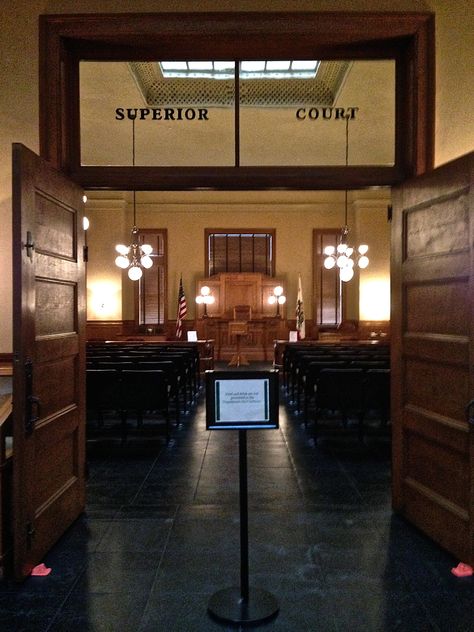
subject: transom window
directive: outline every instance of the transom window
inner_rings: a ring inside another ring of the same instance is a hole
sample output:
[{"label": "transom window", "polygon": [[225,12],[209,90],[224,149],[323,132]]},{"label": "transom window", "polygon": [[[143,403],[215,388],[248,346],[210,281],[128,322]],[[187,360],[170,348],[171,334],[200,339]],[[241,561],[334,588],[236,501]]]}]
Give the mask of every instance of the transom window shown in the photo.
[{"label": "transom window", "polygon": [[259,272],[269,276],[274,276],[274,249],[275,229],[266,229],[255,231],[243,230],[227,231],[229,230],[206,229],[206,259],[208,276],[224,272]]}]

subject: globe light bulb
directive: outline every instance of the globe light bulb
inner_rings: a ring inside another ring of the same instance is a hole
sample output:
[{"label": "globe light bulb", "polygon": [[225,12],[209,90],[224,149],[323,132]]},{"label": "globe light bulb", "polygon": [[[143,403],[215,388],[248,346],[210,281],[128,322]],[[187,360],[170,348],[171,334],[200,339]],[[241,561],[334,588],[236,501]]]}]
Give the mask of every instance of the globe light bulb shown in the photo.
[{"label": "globe light bulb", "polygon": [[369,261],[368,257],[364,255],[359,258],[358,264],[360,268],[365,269],[369,265]]},{"label": "globe light bulb", "polygon": [[210,288],[207,286],[202,286],[200,291],[202,296],[206,296],[210,294]]},{"label": "globe light bulb", "polygon": [[335,247],[330,245],[324,248],[324,254],[329,256],[334,254],[335,252]]},{"label": "globe light bulb", "polygon": [[143,273],[140,267],[136,265],[134,265],[129,268],[128,273],[128,277],[133,281],[137,280],[141,278]]},{"label": "globe light bulb", "polygon": [[349,267],[345,267],[340,270],[340,277],[341,281],[346,282],[350,281],[353,278],[354,274],[353,269]]},{"label": "globe light bulb", "polygon": [[195,300],[197,304],[202,304],[203,302],[203,297],[202,295],[198,295]]},{"label": "globe light bulb", "polygon": [[328,270],[333,269],[336,263],[335,259],[332,257],[327,257],[324,261],[324,267]]},{"label": "globe light bulb", "polygon": [[286,296],[282,295],[278,297],[278,302],[281,306],[282,305],[286,302]]},{"label": "globe light bulb", "polygon": [[276,298],[274,295],[272,295],[268,297],[268,302],[270,305],[274,305],[275,304],[277,299]]},{"label": "globe light bulb", "polygon": [[347,244],[343,243],[342,243],[337,246],[337,252],[339,253],[343,253],[345,252],[347,248]]},{"label": "globe light bulb", "polygon": [[83,217],[83,230],[88,230],[90,223],[88,217],[84,216]]},{"label": "globe light bulb", "polygon": [[129,262],[128,258],[123,255],[120,255],[116,257],[115,262],[116,265],[121,268],[124,269],[128,268],[129,264]]},{"label": "globe light bulb", "polygon": [[346,266],[348,258],[344,255],[340,255],[337,259],[336,263],[339,268],[343,268]]},{"label": "globe light bulb", "polygon": [[283,287],[281,286],[276,286],[273,291],[274,295],[277,297],[281,296],[283,293]]},{"label": "globe light bulb", "polygon": [[364,255],[367,253],[368,249],[368,245],[364,244],[361,244],[358,248],[358,250],[359,254]]},{"label": "globe light bulb", "polygon": [[142,244],[140,247],[144,255],[150,255],[153,251],[153,247],[149,244]]},{"label": "globe light bulb", "polygon": [[151,258],[147,255],[145,255],[141,257],[140,262],[143,267],[147,269],[151,268],[153,266],[153,262]]},{"label": "globe light bulb", "polygon": [[115,249],[119,254],[123,255],[127,255],[129,251],[129,247],[123,244],[117,244],[115,247]]}]

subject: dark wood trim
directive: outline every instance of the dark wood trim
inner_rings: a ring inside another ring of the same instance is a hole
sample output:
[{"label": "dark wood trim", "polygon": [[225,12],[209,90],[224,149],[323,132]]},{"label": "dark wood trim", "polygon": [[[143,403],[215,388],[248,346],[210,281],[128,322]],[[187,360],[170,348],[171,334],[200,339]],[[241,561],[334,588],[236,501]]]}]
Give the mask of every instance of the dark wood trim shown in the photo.
[{"label": "dark wood trim", "polygon": [[[346,13],[342,12],[192,13],[40,15],[40,154],[86,188],[165,190],[181,190],[202,187],[231,190],[280,188],[297,189],[334,189],[396,184],[406,177],[427,172],[433,167],[434,127],[434,14],[411,12]],[[250,49],[255,58],[379,59],[391,58],[397,61],[396,162],[394,167],[353,167],[235,168],[80,167],[78,63],[80,59],[127,60],[151,60],[163,57],[206,59],[210,56],[235,59],[244,59]]]},{"label": "dark wood trim", "polygon": [[0,353],[0,376],[13,376],[13,353]]},{"label": "dark wood trim", "polygon": [[402,182],[409,175],[408,171],[395,167],[366,166],[356,167],[243,167],[164,167],[138,166],[134,167],[120,166],[109,167],[90,166],[72,168],[68,175],[86,189],[133,190],[191,190],[196,188],[226,190],[269,190],[273,189],[308,190],[341,190],[346,188],[357,189],[373,186],[383,186]]}]

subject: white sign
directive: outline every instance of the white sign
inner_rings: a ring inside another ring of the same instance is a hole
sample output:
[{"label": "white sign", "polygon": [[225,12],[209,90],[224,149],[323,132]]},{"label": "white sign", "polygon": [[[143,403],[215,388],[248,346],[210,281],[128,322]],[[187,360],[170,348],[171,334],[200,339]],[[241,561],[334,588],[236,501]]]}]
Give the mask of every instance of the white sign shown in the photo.
[{"label": "white sign", "polygon": [[192,330],[187,332],[187,339],[188,341],[192,341],[194,342],[198,340],[197,335],[197,331],[192,331]]},{"label": "white sign", "polygon": [[264,379],[230,380],[216,380],[215,385],[215,423],[236,422],[270,422],[269,393],[269,378]]}]

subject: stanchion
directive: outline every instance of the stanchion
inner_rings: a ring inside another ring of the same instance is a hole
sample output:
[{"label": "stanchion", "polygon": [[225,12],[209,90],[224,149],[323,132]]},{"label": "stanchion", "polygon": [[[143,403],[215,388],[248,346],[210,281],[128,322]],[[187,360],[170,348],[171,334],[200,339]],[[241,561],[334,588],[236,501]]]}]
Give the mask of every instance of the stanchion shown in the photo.
[{"label": "stanchion", "polygon": [[248,493],[247,470],[247,439],[246,430],[239,430],[239,482],[240,514],[240,587],[231,587],[216,592],[211,598],[208,605],[209,613],[219,619],[237,624],[253,624],[271,619],[279,612],[279,604],[275,597],[268,591],[258,588],[249,586],[248,539]]}]

